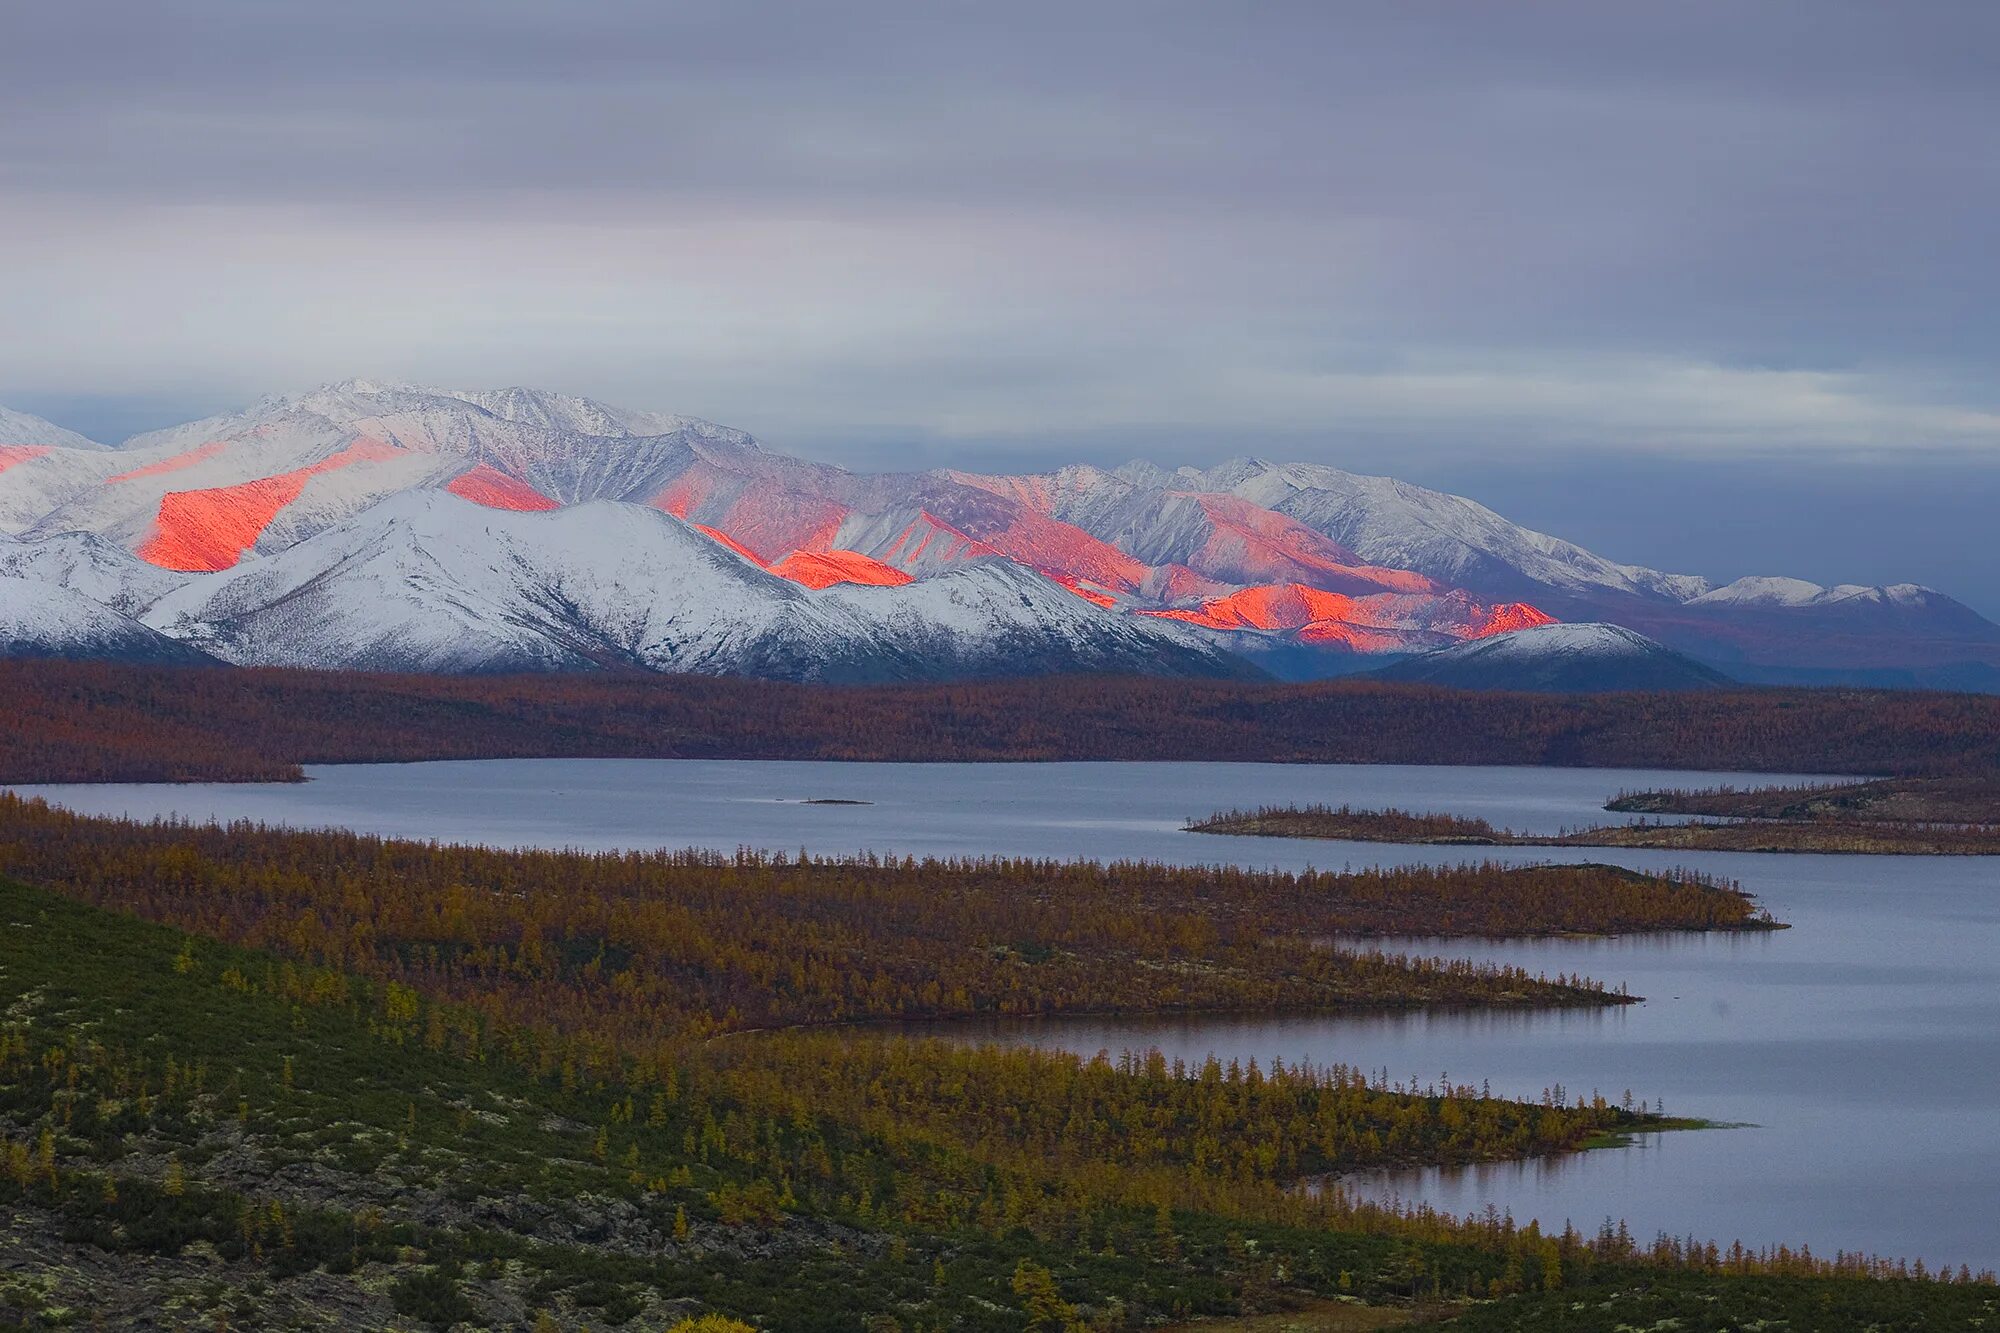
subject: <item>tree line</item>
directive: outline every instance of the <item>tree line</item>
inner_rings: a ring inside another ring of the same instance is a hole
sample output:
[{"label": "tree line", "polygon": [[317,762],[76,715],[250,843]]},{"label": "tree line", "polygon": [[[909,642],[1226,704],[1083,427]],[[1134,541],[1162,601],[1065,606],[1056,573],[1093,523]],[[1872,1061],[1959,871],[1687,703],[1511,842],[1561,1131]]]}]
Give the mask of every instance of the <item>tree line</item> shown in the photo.
[{"label": "tree line", "polygon": [[1330,763],[1521,764],[1989,776],[2000,769],[2000,696],[1838,689],[1767,689],[1570,696],[1464,692],[1381,682],[1333,681],[1286,685],[1093,676],[933,685],[819,686],[720,678],[602,674],[473,677],[397,676],[273,669],[171,668],[51,661],[0,661],[0,781],[294,780],[307,763],[527,757],[736,758],[911,760],[1251,760]]},{"label": "tree line", "polygon": [[1018,859],[823,858],[787,853],[510,851],[323,831],[93,818],[0,793],[0,872],[182,929],[475,1005],[495,1021],[551,1023],[633,1048],[739,1030],[890,1020],[1111,1010],[1340,1007],[1448,1003],[1605,1004],[1619,1001],[1601,982],[1366,948],[1368,936],[1509,936],[1712,928],[1752,910],[1735,886],[1688,873],[1644,874],[1605,865],[1395,867],[1336,873]]},{"label": "tree line", "polygon": [[[1219,834],[1436,845],[1534,847],[1613,847],[1673,850],[1931,855],[2000,855],[2000,824],[1837,817],[1837,805],[1792,817],[1758,817],[1665,822],[1652,820],[1564,829],[1556,834],[1526,834],[1498,828],[1480,817],[1309,804],[1222,811],[1184,826],[1188,831]],[[1735,801],[1750,806],[1776,801],[1766,790],[1738,794],[1723,792],[1659,792],[1620,797],[1611,808],[1709,815]],[[1747,914],[1731,921],[1716,920],[1716,929],[1770,928],[1774,922]]]}]

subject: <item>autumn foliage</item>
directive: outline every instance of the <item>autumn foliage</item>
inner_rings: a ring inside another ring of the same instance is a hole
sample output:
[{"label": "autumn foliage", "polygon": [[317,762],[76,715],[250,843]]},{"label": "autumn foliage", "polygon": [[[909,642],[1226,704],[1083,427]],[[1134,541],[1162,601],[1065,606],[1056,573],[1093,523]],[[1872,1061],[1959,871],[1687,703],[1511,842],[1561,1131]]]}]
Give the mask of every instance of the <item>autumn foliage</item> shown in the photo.
[{"label": "autumn foliage", "polygon": [[1541,979],[1514,969],[1327,945],[1330,936],[1503,935],[1710,928],[1746,917],[1750,905],[1734,888],[1692,875],[1648,876],[1609,866],[1409,867],[1334,874],[1020,860],[823,859],[751,853],[506,851],[320,832],[90,818],[0,794],[0,873],[214,938],[348,971],[468,1005],[495,1024],[548,1024],[633,1053],[719,1032],[874,1020],[1091,1011],[1480,1003],[1602,1003],[1616,999],[1583,978]]},{"label": "autumn foliage", "polygon": [[1572,696],[1456,692],[1423,686],[1354,682],[1277,685],[1096,677],[899,686],[813,686],[719,678],[604,675],[433,677],[258,669],[145,668],[97,663],[0,661],[0,781],[292,780],[306,763],[521,757],[742,758],[910,760],[1247,760],[1336,763],[1529,764],[1913,774],[1989,774],[2000,768],[2000,697],[1854,690],[1760,690]]}]

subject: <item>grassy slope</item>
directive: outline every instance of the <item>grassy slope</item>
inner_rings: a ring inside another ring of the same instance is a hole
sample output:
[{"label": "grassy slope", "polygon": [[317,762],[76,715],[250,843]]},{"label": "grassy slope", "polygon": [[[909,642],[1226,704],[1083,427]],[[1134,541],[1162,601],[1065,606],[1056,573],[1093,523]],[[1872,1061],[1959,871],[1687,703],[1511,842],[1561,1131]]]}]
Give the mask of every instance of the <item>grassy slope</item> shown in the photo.
[{"label": "grassy slope", "polygon": [[[1012,1279],[1023,1257],[1045,1264],[1083,1313],[1221,1314],[1289,1290],[1351,1290],[1377,1301],[1430,1280],[1457,1288],[1499,1276],[1499,1260],[1462,1245],[1298,1231],[1177,1213],[1171,1251],[1148,1252],[1155,1219],[1101,1216],[1070,1242],[892,1234],[852,1219],[794,1216],[772,1225],[724,1225],[709,1198],[732,1169],[682,1157],[692,1179],[657,1196],[635,1189],[620,1163],[597,1160],[592,1132],[621,1090],[544,1085],[502,1064],[463,1060],[383,1037],[357,1009],[289,1002],[254,981],[281,971],[271,960],[0,881],[0,1031],[12,1046],[0,1068],[0,1128],[30,1180],[0,1176],[1,1328],[157,1320],[192,1327],[420,1327],[461,1317],[526,1329],[545,1311],[562,1327],[654,1327],[698,1306],[750,1317],[773,1329],[862,1329],[866,1316],[891,1314],[903,1328],[1023,1329],[1028,1321]],[[1816,1330],[1970,1327],[1995,1313],[1994,1289],[1883,1282],[1621,1278],[1603,1270],[1591,1280],[1612,1286],[1499,1301],[1468,1315],[1467,1329],[1615,1329],[1641,1310],[1810,1314]],[[52,1187],[36,1165],[45,1145],[60,1164]],[[685,1240],[669,1240],[676,1209],[692,1222]],[[231,971],[254,979],[247,987],[223,983]]]},{"label": "grassy slope", "polygon": [[[57,1139],[64,1172],[59,1191],[0,1192],[0,1217],[12,1212],[4,1249],[38,1280],[0,1284],[0,1318],[36,1327],[40,1310],[112,1323],[155,1307],[229,1316],[248,1326],[421,1327],[420,1313],[474,1312],[502,1327],[526,1327],[545,1310],[563,1325],[654,1327],[683,1308],[717,1308],[780,1329],[858,1329],[866,1315],[891,1313],[909,1326],[1020,1329],[1025,1321],[1011,1281],[1020,1259],[1035,1258],[1057,1271],[1071,1300],[1171,1314],[1233,1311],[1247,1282],[1267,1283],[1271,1263],[1243,1242],[1292,1255],[1297,1276],[1327,1284],[1349,1272],[1363,1292],[1379,1289],[1404,1246],[1375,1236],[1328,1237],[1184,1216],[1172,1264],[1103,1248],[1118,1229],[1149,1236],[1155,1218],[1102,1219],[1097,1243],[1055,1248],[1026,1236],[900,1237],[852,1220],[792,1216],[773,1226],[723,1224],[710,1196],[731,1174],[681,1153],[692,1183],[657,1195],[633,1187],[621,1162],[596,1160],[592,1141],[619,1088],[560,1090],[502,1065],[470,1062],[383,1040],[349,1009],[295,1004],[218,981],[229,968],[255,977],[273,961],[0,880],[0,1030],[26,1035],[29,1056],[82,1039],[150,1058],[156,1094],[165,1064],[204,1069],[202,1094],[179,1105],[164,1095],[141,1122],[130,1108],[102,1125],[75,1119]],[[51,1104],[23,1084],[17,1064],[0,1077],[0,1121],[13,1142],[33,1145]],[[265,1234],[255,1256],[238,1244],[242,1215],[262,1217],[275,1200],[292,1220],[293,1243]],[[1453,1246],[1432,1246],[1438,1270],[1493,1262]],[[187,1180],[183,1196],[161,1192],[171,1162]],[[670,1240],[677,1209],[691,1221],[687,1241]],[[117,1204],[105,1204],[100,1175],[117,1180]],[[671,1145],[690,1127],[675,1122],[657,1135]]]},{"label": "grassy slope", "polygon": [[[5,1249],[50,1273],[48,1282],[0,1285],[0,1327],[43,1309],[119,1313],[121,1301],[86,1284],[105,1271],[82,1250],[63,1254],[72,1281],[47,1257],[62,1251],[53,1236],[88,1236],[125,1253],[116,1280],[137,1305],[234,1314],[244,1327],[321,1324],[281,1289],[318,1264],[313,1301],[334,1314],[329,1327],[423,1326],[397,1304],[438,1311],[458,1300],[501,1326],[525,1326],[536,1312],[553,1311],[563,1327],[663,1320],[691,1302],[789,1329],[858,1328],[865,1314],[898,1308],[966,1327],[1020,1328],[1008,1280],[1024,1246],[964,1245],[919,1252],[863,1230],[804,1218],[767,1228],[722,1226],[707,1196],[725,1174],[695,1164],[693,1185],[650,1200],[632,1188],[621,1165],[594,1161],[592,1126],[615,1098],[611,1089],[564,1094],[502,1065],[472,1063],[381,1040],[348,1010],[297,1006],[216,983],[228,966],[251,972],[271,965],[258,955],[197,941],[189,972],[174,966],[189,941],[181,934],[0,880],[0,1026],[30,1033],[33,1050],[87,1039],[205,1070],[206,1096],[178,1115],[162,1100],[147,1126],[60,1136],[65,1166],[117,1177],[120,1202],[107,1212],[93,1173],[55,1198],[14,1198]],[[286,1253],[265,1237],[262,1260],[224,1263],[246,1194],[260,1214],[275,1199],[296,1219],[299,1243]],[[34,1141],[33,1107],[13,1082],[0,1097],[10,1139]],[[670,1237],[675,1209],[689,1214],[691,1237],[644,1253],[620,1253],[645,1228]],[[1225,1286],[1193,1272],[1177,1300],[1212,1309]],[[380,1211],[379,1243],[359,1242],[362,1264],[346,1270],[370,1210]],[[156,1188],[173,1160],[189,1182],[178,1203]],[[528,1201],[509,1215],[486,1207],[494,1199]],[[165,1262],[192,1247],[205,1260],[188,1266]]]}]

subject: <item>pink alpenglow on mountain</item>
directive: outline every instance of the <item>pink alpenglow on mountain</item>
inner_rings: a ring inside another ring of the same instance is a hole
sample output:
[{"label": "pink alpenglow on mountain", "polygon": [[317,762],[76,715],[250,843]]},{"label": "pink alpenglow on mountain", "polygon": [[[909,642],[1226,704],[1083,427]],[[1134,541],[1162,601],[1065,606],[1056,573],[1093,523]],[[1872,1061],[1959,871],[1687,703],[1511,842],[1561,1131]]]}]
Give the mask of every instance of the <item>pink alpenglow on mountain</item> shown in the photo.
[{"label": "pink alpenglow on mountain", "polygon": [[[0,409],[0,532],[17,575],[63,586],[207,654],[233,661],[465,670],[628,666],[826,679],[901,679],[1074,670],[1314,676],[1572,620],[1620,624],[1745,680],[1874,672],[1987,671],[2000,683],[2000,629],[1942,593],[1912,585],[1830,588],[1773,576],[1727,584],[1620,563],[1518,525],[1467,499],[1329,467],[1238,459],[1206,469],[1074,466],[1026,477],[952,472],[861,474],[768,450],[730,427],[537,390],[461,391],[351,380],[104,447],[42,420]],[[555,519],[571,515],[680,554],[650,563]],[[711,560],[742,579],[727,596],[700,596],[689,572]],[[436,609],[392,630],[371,628],[382,610],[420,592]],[[544,579],[525,603],[491,578]],[[753,603],[763,631],[728,630]],[[296,565],[309,583],[275,577]],[[536,545],[565,542],[559,560]],[[339,605],[342,588],[368,604]]]}]

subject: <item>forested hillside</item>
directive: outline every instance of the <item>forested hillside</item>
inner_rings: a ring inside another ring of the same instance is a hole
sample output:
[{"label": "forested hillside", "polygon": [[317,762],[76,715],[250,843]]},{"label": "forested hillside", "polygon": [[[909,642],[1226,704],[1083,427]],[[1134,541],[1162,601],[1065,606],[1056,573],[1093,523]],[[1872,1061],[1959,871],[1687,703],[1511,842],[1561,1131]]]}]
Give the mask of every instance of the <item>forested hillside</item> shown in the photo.
[{"label": "forested hillside", "polygon": [[308,763],[540,756],[990,760],[1106,759],[1663,767],[1880,774],[1989,774],[2000,768],[2000,696],[1845,690],[1756,690],[1578,696],[1486,694],[1382,683],[1332,682],[1288,686],[1096,677],[933,686],[829,687],[699,677],[561,676],[439,677],[0,661],[0,781],[290,780]]}]

